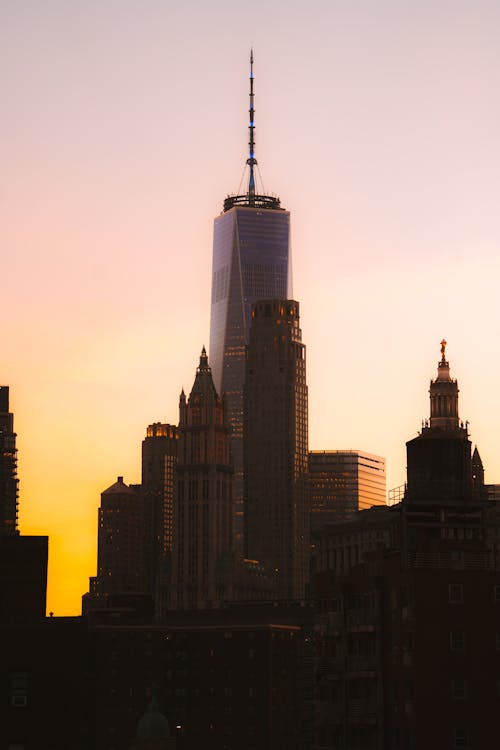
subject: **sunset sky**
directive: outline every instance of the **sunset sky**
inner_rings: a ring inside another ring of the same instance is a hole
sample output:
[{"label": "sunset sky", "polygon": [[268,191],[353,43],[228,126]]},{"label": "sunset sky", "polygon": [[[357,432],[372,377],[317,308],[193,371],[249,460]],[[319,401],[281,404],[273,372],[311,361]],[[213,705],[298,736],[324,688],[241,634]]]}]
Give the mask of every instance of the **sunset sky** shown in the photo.
[{"label": "sunset sky", "polygon": [[147,424],[157,421],[177,422],[180,388],[191,389],[201,348],[209,340],[212,228],[225,196],[238,190],[247,152],[248,60],[251,45],[255,56],[256,155],[266,191],[277,194],[291,212],[294,296],[300,302],[309,391],[309,445],[311,449],[360,449],[387,457],[389,489],[405,481],[405,442],[415,436],[428,412],[428,381],[434,377],[442,338],[448,341],[447,355],[461,391],[460,411],[483,458],[487,482],[500,482],[500,450],[498,446],[500,355],[500,2],[493,0],[254,0],[250,3],[234,0],[0,0],[0,223],[2,320],[0,346],[0,384],[9,385],[18,436],[21,533],[49,535],[48,609],[59,615],[80,613],[81,597],[96,569],[97,515],[101,492],[123,474],[126,484],[140,482],[140,451]]}]

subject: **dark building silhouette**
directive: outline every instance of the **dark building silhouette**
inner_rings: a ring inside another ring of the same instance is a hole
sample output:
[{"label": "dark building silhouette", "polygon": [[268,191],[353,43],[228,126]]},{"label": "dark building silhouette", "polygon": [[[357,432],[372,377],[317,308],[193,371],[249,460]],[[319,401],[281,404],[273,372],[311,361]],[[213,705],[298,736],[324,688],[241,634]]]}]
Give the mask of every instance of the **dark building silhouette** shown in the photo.
[{"label": "dark building silhouette", "polygon": [[168,591],[171,562],[173,531],[173,509],[174,481],[177,459],[178,437],[178,427],[170,424],[155,423],[148,426],[146,436],[142,443],[142,495],[146,511],[145,536],[144,545],[149,585],[154,594],[156,615],[160,618],[168,603]]},{"label": "dark building silhouette", "polygon": [[404,501],[390,508],[375,507],[325,529],[317,543],[314,594],[317,607],[316,736],[317,748],[376,748],[393,749],[409,748],[433,750],[488,747],[496,733],[496,717],[500,680],[500,560],[497,541],[500,528],[498,505],[481,501],[482,493],[473,492],[471,448],[467,429],[458,418],[458,384],[450,378],[443,341],[437,377],[430,389],[431,413],[419,436],[407,443],[408,483]]},{"label": "dark building silhouette", "polygon": [[356,512],[373,506],[386,504],[386,485],[385,458],[361,451],[349,450],[336,450],[334,451],[309,451],[308,464],[311,521],[311,532],[316,533],[332,522],[350,517]]},{"label": "dark building silhouette", "polygon": [[[197,750],[201,747],[213,750],[311,750],[313,697],[312,692],[313,661],[312,612],[311,607],[246,604],[224,608],[170,613],[164,624],[130,626],[119,621],[95,626],[90,633],[89,673],[94,687],[94,743],[89,745],[97,750],[128,747],[129,737],[138,736],[146,705],[151,701],[151,684],[155,684],[157,701],[180,750]],[[165,734],[165,723],[157,716],[152,719],[159,732]],[[143,746],[131,743],[133,750]]]},{"label": "dark building silhouette", "polygon": [[243,548],[243,389],[245,373],[245,348],[249,340],[251,304],[260,299],[268,298],[287,299],[291,292],[290,249],[289,245],[290,213],[282,208],[278,198],[257,193],[256,174],[257,161],[255,157],[254,128],[253,57],[251,57],[250,98],[249,155],[246,161],[250,172],[246,194],[229,196],[224,202],[223,213],[214,220],[210,338],[210,357],[215,387],[218,393],[225,396],[232,441],[232,452],[235,471],[234,530],[236,548],[241,552]]},{"label": "dark building silhouette", "polygon": [[214,385],[204,346],[189,400],[182,391],[180,399],[179,435],[173,520],[173,545],[171,605],[174,609],[204,608],[214,606],[226,597],[217,584],[217,568],[227,559],[232,557],[232,496],[233,468],[231,458],[229,431],[227,424],[224,401],[219,398]]},{"label": "dark building silhouette", "polygon": [[0,386],[0,623],[28,623],[39,620],[45,616],[48,554],[48,538],[44,536],[28,536],[20,535],[17,522],[18,506],[18,489],[16,436],[13,425],[14,415],[9,412],[9,386]]},{"label": "dark building silhouette", "polygon": [[0,535],[13,535],[18,533],[17,523],[18,507],[17,449],[13,421],[13,414],[9,412],[9,386],[0,386]]},{"label": "dark building silhouette", "polygon": [[405,496],[409,503],[416,499],[420,502],[424,501],[449,500],[470,498],[472,491],[472,468],[471,445],[468,435],[467,425],[459,420],[458,409],[458,385],[456,380],[451,379],[449,363],[445,358],[445,340],[441,348],[442,357],[438,365],[437,378],[430,383],[430,419],[424,423],[420,435],[407,443],[407,486]]},{"label": "dark building silhouette", "polygon": [[147,517],[140,487],[134,488],[125,484],[121,475],[116,482],[101,494],[101,505],[98,512],[98,547],[97,576],[90,578],[90,592],[84,595],[82,603],[84,615],[93,610],[125,607],[134,611],[143,609],[150,613],[152,609],[152,595],[147,562],[151,543],[145,544],[145,525]]},{"label": "dark building silhouette", "polygon": [[308,398],[306,380],[305,346],[302,342],[299,324],[299,304],[295,300],[274,300],[259,301],[252,306],[252,322],[246,362],[245,403],[245,512],[246,556],[279,571],[281,597],[304,598],[309,556],[309,509],[307,499],[308,423]]}]

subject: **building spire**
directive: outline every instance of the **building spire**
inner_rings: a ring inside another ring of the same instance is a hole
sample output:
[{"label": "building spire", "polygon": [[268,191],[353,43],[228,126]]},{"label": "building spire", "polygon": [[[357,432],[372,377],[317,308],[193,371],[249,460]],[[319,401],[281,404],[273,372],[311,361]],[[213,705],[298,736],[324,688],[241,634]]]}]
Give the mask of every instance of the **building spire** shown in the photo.
[{"label": "building spire", "polygon": [[446,347],[447,343],[444,338],[441,342],[441,359],[438,363],[438,370],[436,379],[431,382],[429,391],[430,395],[430,427],[448,430],[455,430],[459,428],[458,400],[458,395],[459,391],[457,381],[452,379],[450,375],[450,368],[449,363],[446,359]]},{"label": "building spire", "polygon": [[248,195],[251,200],[255,195],[255,181],[254,168],[257,164],[257,160],[255,158],[255,151],[254,131],[255,127],[254,122],[254,95],[253,84],[254,80],[253,69],[253,49],[250,50],[250,70],[249,115],[249,156],[246,163],[249,167],[249,174]]},{"label": "building spire", "polygon": [[[241,194],[229,195],[225,198],[223,208],[224,212],[228,211],[237,206],[243,206],[257,208],[264,208],[274,210],[281,210],[280,201],[279,197],[268,195],[258,194],[257,189],[255,168],[258,164],[255,154],[255,142],[254,138],[255,122],[254,95],[253,48],[250,51],[250,72],[249,79],[250,83],[249,100],[249,152],[248,157],[245,163],[249,168],[249,172],[248,187],[245,193]],[[242,179],[246,172],[246,168]]]}]

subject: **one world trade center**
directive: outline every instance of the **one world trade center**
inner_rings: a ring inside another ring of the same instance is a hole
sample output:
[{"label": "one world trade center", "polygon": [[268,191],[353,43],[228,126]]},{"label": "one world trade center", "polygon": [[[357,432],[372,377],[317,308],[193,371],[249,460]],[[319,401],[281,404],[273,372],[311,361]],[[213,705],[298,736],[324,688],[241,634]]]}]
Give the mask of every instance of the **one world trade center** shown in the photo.
[{"label": "one world trade center", "polygon": [[215,387],[220,395],[225,394],[227,412],[230,427],[235,474],[234,497],[234,530],[235,548],[241,553],[243,546],[243,396],[245,370],[245,350],[248,343],[251,306],[254,302],[265,299],[286,299],[291,297],[290,246],[290,213],[281,207],[279,198],[262,194],[256,189],[256,177],[257,161],[255,157],[254,124],[253,53],[250,58],[249,155],[246,162],[248,169],[247,193],[228,196],[224,202],[223,211],[214,221],[210,342],[210,361]]}]

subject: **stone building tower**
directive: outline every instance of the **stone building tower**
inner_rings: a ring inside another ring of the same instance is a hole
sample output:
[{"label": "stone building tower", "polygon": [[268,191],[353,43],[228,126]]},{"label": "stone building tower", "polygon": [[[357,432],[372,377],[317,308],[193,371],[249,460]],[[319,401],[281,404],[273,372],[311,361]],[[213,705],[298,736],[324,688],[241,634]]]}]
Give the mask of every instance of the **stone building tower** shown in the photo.
[{"label": "stone building tower", "polygon": [[410,502],[416,499],[420,501],[465,500],[472,496],[472,456],[467,423],[460,421],[458,409],[458,384],[450,375],[450,367],[445,355],[446,340],[441,342],[441,360],[438,364],[437,378],[430,383],[430,419],[424,423],[420,435],[407,443],[407,465],[408,479],[406,497]]},{"label": "stone building tower", "polygon": [[174,495],[172,576],[171,606],[175,609],[195,609],[213,607],[224,597],[224,592],[217,586],[217,574],[218,564],[232,554],[232,493],[233,469],[231,460],[230,441],[224,402],[219,398],[214,385],[205,349],[203,348],[192,389],[188,400],[182,390],[180,401],[178,454]]}]

